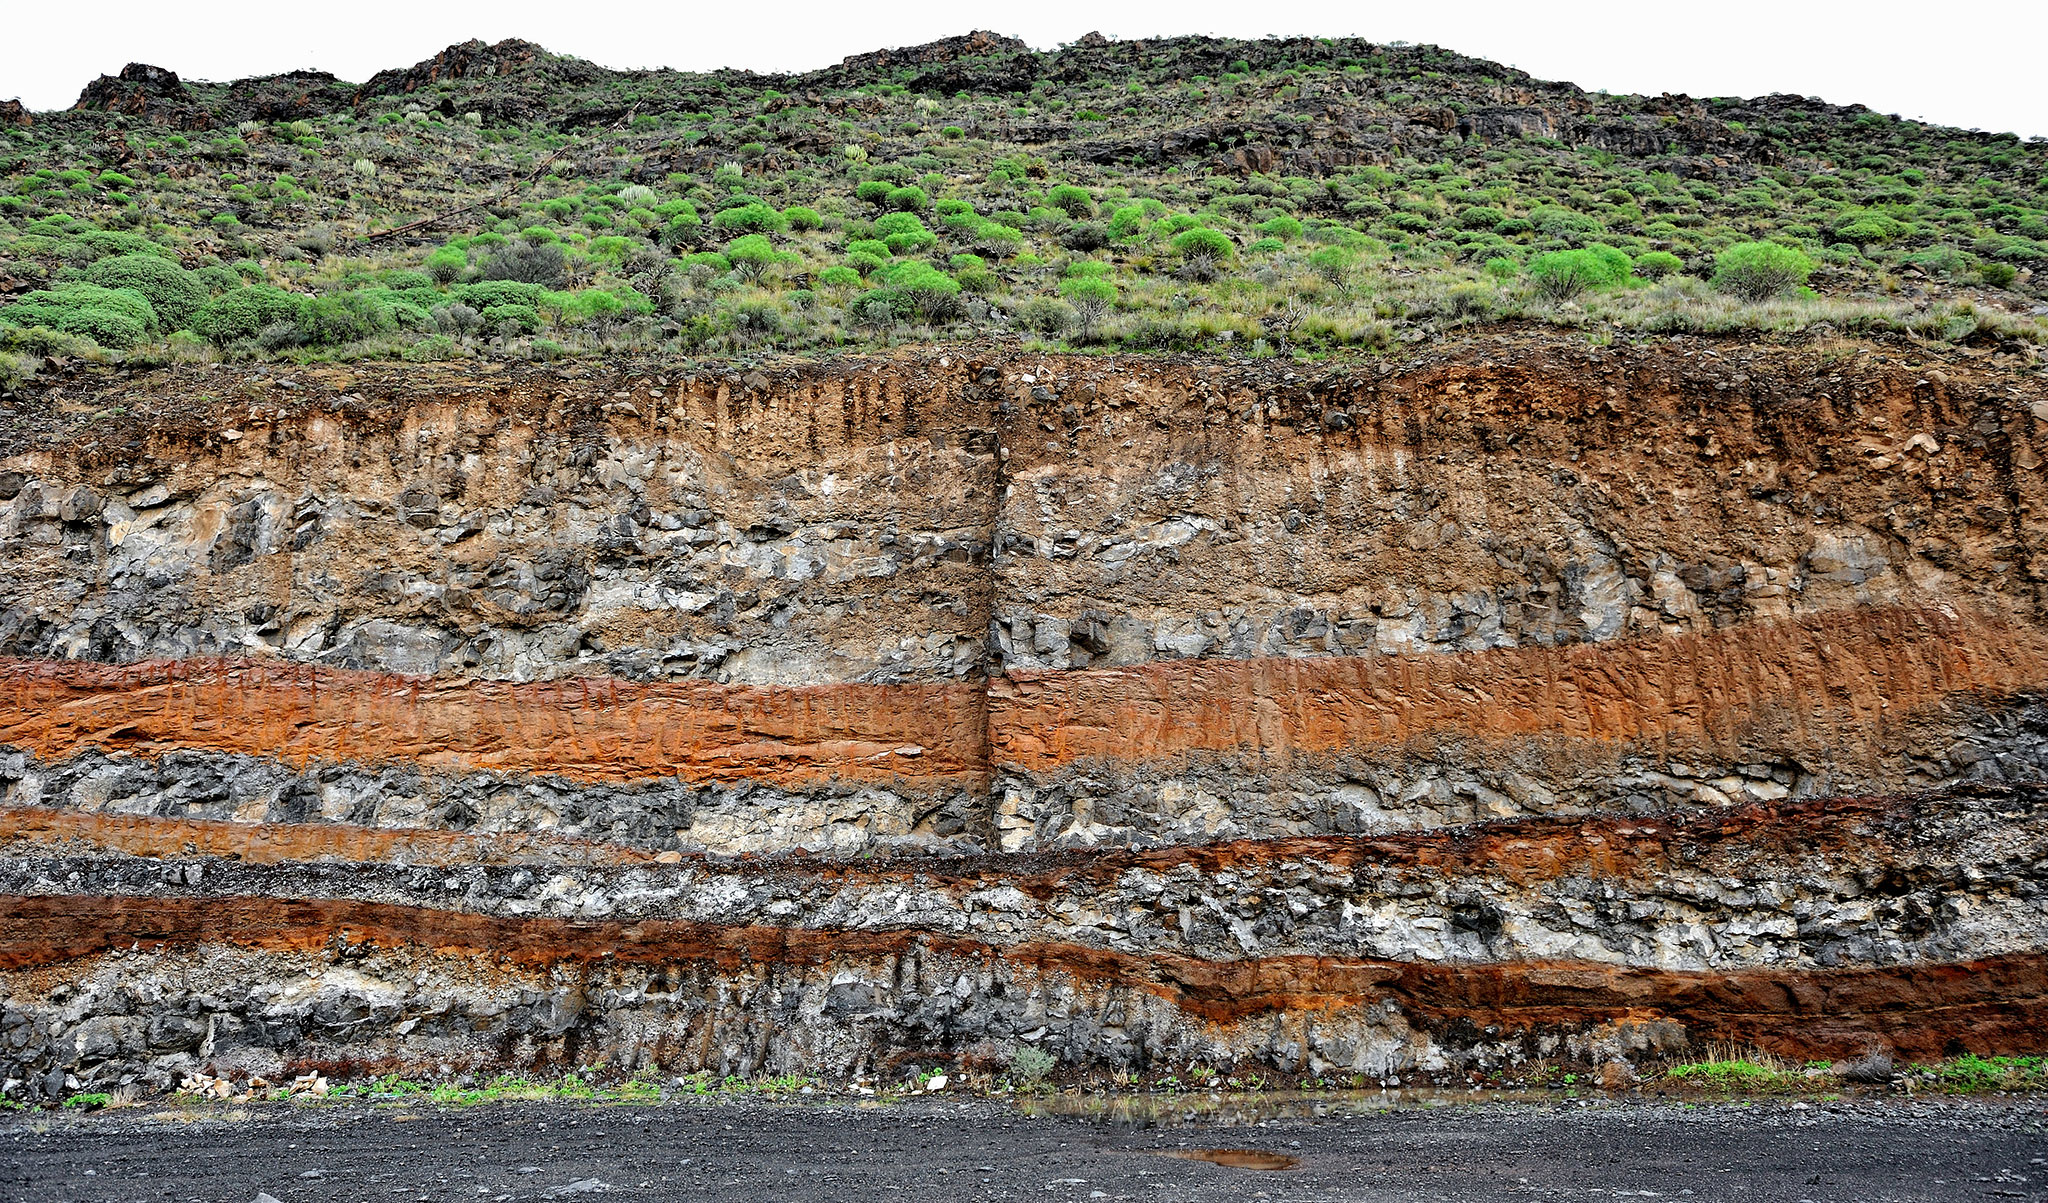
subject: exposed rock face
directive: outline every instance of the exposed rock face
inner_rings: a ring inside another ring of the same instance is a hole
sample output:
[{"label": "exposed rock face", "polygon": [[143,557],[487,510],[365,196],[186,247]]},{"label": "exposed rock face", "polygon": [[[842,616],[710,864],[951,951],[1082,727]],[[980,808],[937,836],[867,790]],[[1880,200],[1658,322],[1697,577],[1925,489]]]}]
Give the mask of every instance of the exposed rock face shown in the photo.
[{"label": "exposed rock face", "polygon": [[518,39],[505,39],[493,44],[472,39],[447,47],[433,57],[406,69],[389,70],[376,74],[357,92],[357,102],[366,97],[398,93],[408,94],[440,82],[513,74],[540,59],[552,58],[543,47]]},{"label": "exposed rock face", "polygon": [[1527,342],[1477,345],[1397,372],[953,354],[696,376],[656,363],[585,375],[307,369],[290,379],[226,369],[124,381],[120,423],[79,420],[81,383],[33,400],[0,477],[0,941],[11,1079],[163,1084],[196,1065],[271,1075],[296,1066],[566,1063],[853,1072],[920,1055],[997,1062],[1021,1041],[1100,1065],[1259,1061],[1289,1073],[1447,1071],[1563,1054],[1598,1064],[1727,1037],[1802,1055],[2032,1050],[2044,1015],[2038,782],[2048,775],[2048,631],[2039,614],[2042,417],[2038,386],[1936,364],[1690,344],[1596,350]]},{"label": "exposed rock face", "polygon": [[845,57],[840,68],[850,73],[949,63],[965,58],[1028,53],[1030,47],[1019,39],[984,30],[977,30],[966,34],[948,37],[911,47],[881,50]]},{"label": "exposed rock face", "polygon": [[174,71],[146,64],[130,63],[116,76],[103,75],[87,85],[72,108],[80,110],[93,110],[134,116],[148,114],[154,107],[173,106],[185,99],[187,91]]}]

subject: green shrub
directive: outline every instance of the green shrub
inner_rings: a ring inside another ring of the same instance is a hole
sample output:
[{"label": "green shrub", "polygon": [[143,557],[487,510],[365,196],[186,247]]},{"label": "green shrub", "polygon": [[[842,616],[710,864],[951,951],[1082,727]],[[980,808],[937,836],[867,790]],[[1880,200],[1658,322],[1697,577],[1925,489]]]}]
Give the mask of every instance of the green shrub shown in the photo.
[{"label": "green shrub", "polygon": [[1245,249],[1248,254],[1261,255],[1276,253],[1285,248],[1285,243],[1277,238],[1265,237],[1256,240],[1249,244]]},{"label": "green shrub", "polygon": [[1114,210],[1108,223],[1108,229],[1111,235],[1119,240],[1135,238],[1146,232],[1149,223],[1145,208],[1141,205],[1132,204],[1120,207]]},{"label": "green shrub", "polygon": [[298,325],[300,341],[313,346],[334,345],[361,340],[395,327],[396,317],[390,305],[363,292],[350,292],[334,295],[306,298],[300,307]]},{"label": "green shrub", "polygon": [[479,310],[498,304],[512,304],[537,305],[545,290],[541,285],[505,280],[498,280],[462,285],[450,291],[455,299]]},{"label": "green shrub", "polygon": [[914,302],[899,289],[884,286],[867,291],[848,305],[848,315],[855,324],[872,328],[885,328],[893,325],[901,318],[914,311]]},{"label": "green shrub", "polygon": [[400,355],[408,362],[431,362],[455,358],[455,343],[448,335],[434,334],[421,339],[404,348]]},{"label": "green shrub", "polygon": [[667,217],[667,222],[657,238],[662,244],[672,247],[686,244],[698,237],[702,229],[702,221],[695,208],[686,201],[674,203],[683,206],[680,210]]},{"label": "green shrub", "polygon": [[678,258],[677,263],[686,271],[699,267],[705,267],[716,273],[722,274],[731,270],[732,264],[726,256],[717,252],[705,251],[685,255]]},{"label": "green shrub", "polygon": [[126,254],[98,261],[85,271],[85,280],[105,288],[133,290],[149,301],[158,321],[165,330],[185,328],[199,308],[209,300],[206,287],[174,261],[155,254]]},{"label": "green shrub", "polygon": [[1505,214],[1498,208],[1491,206],[1467,206],[1457,213],[1457,224],[1465,229],[1494,230],[1506,220]]},{"label": "green shrub", "polygon": [[1063,280],[1060,289],[1061,295],[1068,301],[1081,320],[1083,339],[1092,339],[1101,320],[1116,303],[1118,292],[1114,284],[1098,275],[1084,275]]},{"label": "green shrub", "polygon": [[1235,248],[1229,237],[1223,233],[1206,227],[1197,226],[1184,229],[1173,236],[1171,244],[1174,250],[1184,257],[1205,256],[1224,263],[1233,257]]},{"label": "green shrub", "polygon": [[783,322],[781,313],[772,301],[756,298],[736,302],[722,312],[720,316],[729,329],[741,334],[762,336],[776,334],[782,327]]},{"label": "green shrub", "polygon": [[982,223],[975,228],[970,243],[976,251],[995,257],[1006,258],[1016,255],[1024,246],[1024,236],[1020,229],[990,220]]},{"label": "green shrub", "polygon": [[540,316],[537,308],[531,305],[505,303],[488,306],[481,311],[481,318],[485,329],[497,333],[508,329],[521,334],[532,334],[538,331],[540,324]]},{"label": "green shrub", "polygon": [[1602,233],[1603,227],[1597,219],[1564,207],[1555,205],[1542,205],[1530,210],[1528,217],[1536,232],[1580,246]]},{"label": "green shrub", "polygon": [[193,330],[217,346],[224,347],[239,340],[254,338],[267,327],[284,323],[297,325],[302,297],[267,285],[256,285],[227,292],[203,305],[192,324]]},{"label": "green shrub", "polygon": [[1044,1080],[1057,1063],[1052,1055],[1034,1046],[1020,1045],[1009,1057],[1009,1067],[1011,1075],[1016,1084],[1028,1087],[1035,1086]]},{"label": "green shrub", "polygon": [[937,240],[916,214],[898,211],[886,214],[876,220],[875,229],[891,252],[899,255],[922,250],[936,244]]},{"label": "green shrub", "polygon": [[885,200],[886,205],[893,210],[910,213],[918,213],[930,207],[930,198],[923,189],[913,186],[906,186],[889,190]]},{"label": "green shrub", "polygon": [[147,239],[131,232],[93,229],[77,234],[76,245],[99,257],[140,254],[164,256],[168,253]]},{"label": "green shrub", "polygon": [[805,206],[791,206],[783,210],[783,215],[792,230],[816,230],[822,228],[823,218],[817,211]]},{"label": "green shrub", "polygon": [[886,206],[894,186],[886,180],[866,180],[856,186],[855,195],[858,200],[877,206]]},{"label": "green shrub", "polygon": [[625,308],[624,303],[618,295],[601,289],[589,289],[572,293],[549,293],[543,302],[543,316],[552,316],[559,325],[579,325],[617,317]]},{"label": "green shrub", "polygon": [[1019,305],[1014,312],[1015,321],[1026,329],[1051,337],[1058,337],[1073,325],[1076,317],[1072,308],[1063,302],[1049,297],[1033,297]]},{"label": "green shrub", "polygon": [[1669,252],[1651,251],[1636,257],[1633,266],[1634,273],[1643,279],[1657,280],[1682,271],[1684,265],[1682,260]]},{"label": "green shrub", "polygon": [[1600,243],[1581,249],[1550,252],[1536,257],[1529,265],[1528,275],[1539,292],[1556,300],[1568,300],[1585,292],[1619,285],[1627,279],[1632,265],[1625,253]]},{"label": "green shrub", "polygon": [[902,293],[914,310],[931,320],[944,320],[954,315],[961,287],[956,280],[926,263],[913,260],[896,265],[889,273],[888,286]]},{"label": "green shrub", "polygon": [[849,241],[847,248],[849,254],[864,254],[885,261],[893,254],[886,243],[877,239],[857,239]]},{"label": "green shrub", "polygon": [[1850,243],[1861,247],[1889,243],[1903,237],[1911,231],[1909,226],[1884,213],[1870,210],[1846,210],[1836,216],[1832,234],[1837,241]]},{"label": "green shrub", "polygon": [[1485,273],[1497,281],[1505,282],[1520,275],[1521,267],[1514,259],[1505,257],[1495,257],[1487,260],[1484,265]]},{"label": "green shrub", "polygon": [[861,272],[850,266],[832,266],[824,269],[816,275],[818,282],[823,285],[836,288],[849,288],[858,286],[861,279]]},{"label": "green shrub", "polygon": [[738,234],[776,232],[788,225],[783,215],[765,204],[756,202],[723,210],[714,215],[711,223],[714,228],[729,233]]},{"label": "green shrub", "polygon": [[0,312],[0,322],[20,328],[41,327],[64,333],[82,335],[103,346],[116,349],[130,347],[153,334],[158,327],[155,312],[141,293],[126,289],[112,289],[93,284],[75,283],[44,291],[32,291]]},{"label": "green shrub", "polygon": [[727,247],[725,253],[735,268],[750,276],[759,276],[770,267],[783,262],[796,260],[797,256],[777,250],[764,235],[754,234],[734,239]]},{"label": "green shrub", "polygon": [[1339,245],[1330,245],[1317,248],[1307,256],[1307,263],[1311,270],[1332,284],[1342,284],[1350,274],[1357,258],[1357,252],[1350,247]]},{"label": "green shrub", "polygon": [[1803,284],[1811,274],[1815,265],[1809,257],[1799,250],[1769,242],[1745,242],[1729,247],[1716,257],[1716,273],[1712,282],[1717,288],[1747,300],[1762,301]]},{"label": "green shrub", "polygon": [[1283,242],[1302,237],[1303,225],[1298,219],[1287,215],[1280,215],[1258,224],[1254,229],[1270,238]]},{"label": "green shrub", "polygon": [[1067,216],[1078,219],[1093,215],[1095,205],[1092,196],[1084,189],[1074,185],[1059,185],[1049,190],[1046,196],[1047,204],[1064,212]]},{"label": "green shrub", "polygon": [[208,297],[239,287],[243,281],[235,270],[220,264],[209,264],[193,270],[190,275],[206,289]]}]

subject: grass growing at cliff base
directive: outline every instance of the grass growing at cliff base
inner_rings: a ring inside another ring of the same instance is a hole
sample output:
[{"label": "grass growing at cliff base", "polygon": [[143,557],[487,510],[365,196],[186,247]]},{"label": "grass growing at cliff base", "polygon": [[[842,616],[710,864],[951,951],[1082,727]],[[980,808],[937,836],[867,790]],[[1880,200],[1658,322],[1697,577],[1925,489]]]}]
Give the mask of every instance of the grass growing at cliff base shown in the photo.
[{"label": "grass growing at cliff base", "polygon": [[1673,1066],[1664,1075],[1671,1082],[1689,1086],[1716,1088],[1733,1092],[1770,1093],[1812,1085],[1812,1080],[1781,1059],[1756,1049],[1716,1044],[1709,1047],[1707,1059]]},{"label": "grass growing at cliff base", "polygon": [[2027,1091],[2048,1089],[2048,1058],[2037,1056],[2003,1056],[1983,1057],[1968,1054],[1931,1067],[1909,1066],[1908,1074],[1917,1074],[1924,1080],[1931,1077],[1936,1089],[1949,1093],[1974,1093],[1996,1091]]},{"label": "grass growing at cliff base", "polygon": [[[1176,1095],[1186,1091],[1240,1098],[1274,1093],[1367,1093],[1381,1083],[1377,1075],[1343,1073],[1312,1077],[1241,1072],[1227,1076],[1208,1066],[1191,1066],[1179,1073],[1085,1075],[1078,1083],[1054,1084],[1034,1058],[1023,1058],[1004,1073],[914,1066],[902,1077],[831,1082],[799,1073],[751,1078],[700,1071],[673,1076],[649,1067],[620,1080],[597,1066],[549,1079],[512,1074],[438,1082],[389,1074],[321,1084],[317,1088],[256,1082],[231,1096],[193,1089],[172,1094],[171,1101],[196,1104],[270,1102],[462,1107],[511,1102],[582,1102],[611,1105],[675,1102],[693,1098],[792,1099],[800,1095],[857,1096],[886,1101],[925,1095],[941,1073],[952,1079],[950,1093],[986,1098],[1061,1094],[1124,1096]],[[1900,1093],[1980,1094],[2048,1092],[2048,1057],[1967,1054],[1929,1064],[1894,1064],[1881,1051],[1838,1063],[1791,1061],[1748,1046],[1718,1043],[1705,1047],[1701,1059],[1644,1071],[1637,1088],[1729,1100],[1758,1096],[1836,1096],[1845,1086],[1860,1084]],[[1594,1097],[1604,1094],[1597,1069],[1547,1060],[1488,1075],[1401,1075],[1403,1087],[1514,1091],[1562,1088]],[[138,1098],[83,1092],[39,1107],[85,1110],[137,1104]],[[35,1105],[0,1099],[0,1111],[34,1109]]]}]

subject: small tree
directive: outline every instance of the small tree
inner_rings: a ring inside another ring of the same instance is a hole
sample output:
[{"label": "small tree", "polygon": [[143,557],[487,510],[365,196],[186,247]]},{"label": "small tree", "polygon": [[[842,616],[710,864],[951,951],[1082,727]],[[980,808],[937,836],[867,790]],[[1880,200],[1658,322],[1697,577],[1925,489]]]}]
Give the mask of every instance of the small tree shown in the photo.
[{"label": "small tree", "polygon": [[1802,284],[1810,277],[1815,265],[1810,258],[1797,249],[1767,242],[1746,242],[1732,246],[1717,255],[1714,286],[1749,301],[1763,301]]},{"label": "small tree", "polygon": [[758,279],[776,264],[795,259],[795,256],[776,250],[765,235],[751,234],[734,239],[727,247],[725,253],[735,269],[750,279]]},{"label": "small tree", "polygon": [[1348,247],[1334,245],[1320,247],[1307,256],[1308,267],[1331,284],[1340,286],[1346,281],[1357,259],[1356,252]]},{"label": "small tree", "polygon": [[1080,276],[1064,280],[1060,292],[1072,306],[1080,321],[1083,341],[1092,341],[1101,321],[1115,304],[1118,295],[1115,285],[1101,276]]}]

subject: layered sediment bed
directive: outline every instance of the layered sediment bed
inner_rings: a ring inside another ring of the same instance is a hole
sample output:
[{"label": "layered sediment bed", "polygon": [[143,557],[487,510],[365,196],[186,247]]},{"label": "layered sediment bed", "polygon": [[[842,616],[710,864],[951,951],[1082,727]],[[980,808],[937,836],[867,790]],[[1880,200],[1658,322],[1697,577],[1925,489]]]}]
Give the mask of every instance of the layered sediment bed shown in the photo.
[{"label": "layered sediment bed", "polygon": [[1406,363],[1327,367],[961,352],[717,371],[653,362],[573,369],[222,368],[62,378],[0,418],[0,987],[16,1098],[114,1082],[148,1090],[193,1070],[274,1076],[308,1066],[654,1065],[725,1072],[875,1072],[907,1057],[996,1064],[1029,1042],[1085,1067],[1260,1061],[1286,1072],[1455,1073],[1542,1057],[1673,1057],[1703,1039],[1750,1041],[1793,1055],[2033,1051],[2045,1013],[2039,817],[2048,724],[2038,505],[2048,403],[2037,382],[1883,347],[1761,348],[1689,341],[1596,349],[1522,334]]}]

